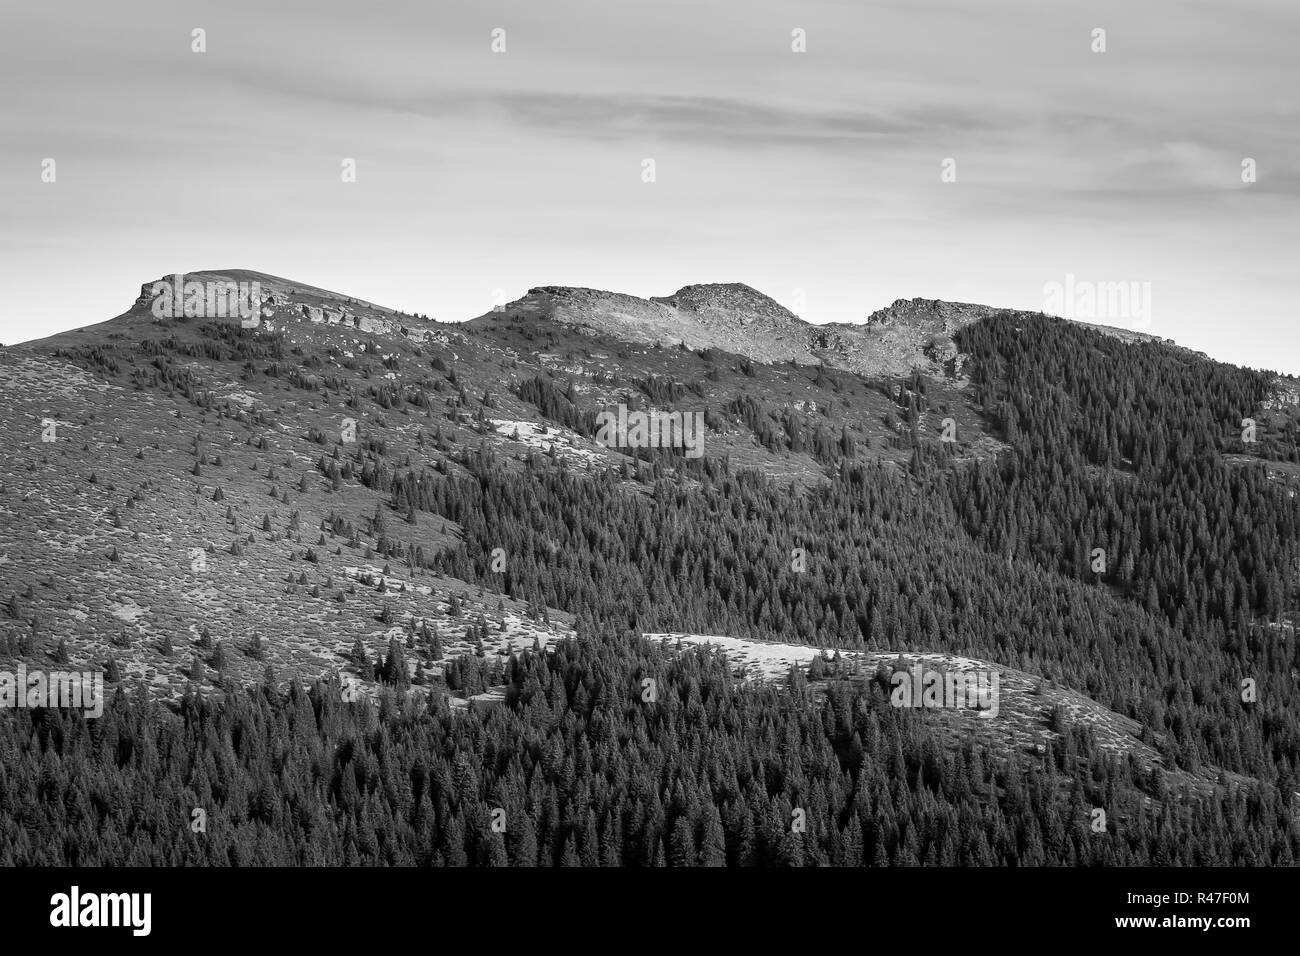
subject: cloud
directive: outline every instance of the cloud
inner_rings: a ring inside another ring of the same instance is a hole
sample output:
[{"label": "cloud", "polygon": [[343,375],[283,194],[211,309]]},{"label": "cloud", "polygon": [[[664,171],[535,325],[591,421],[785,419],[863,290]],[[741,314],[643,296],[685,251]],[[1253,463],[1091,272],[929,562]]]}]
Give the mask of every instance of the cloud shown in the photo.
[{"label": "cloud", "polygon": [[[120,312],[122,289],[168,271],[236,262],[449,318],[481,313],[486,290],[560,282],[650,292],[727,275],[764,290],[805,289],[811,320],[855,320],[897,297],[937,296],[1007,305],[1057,274],[1160,277],[1162,309],[1178,307],[1179,340],[1241,358],[1258,339],[1261,364],[1292,340],[1287,271],[1300,252],[1298,66],[1291,47],[1300,22],[1293,0],[1245,0],[1233,9],[1197,2],[1106,0],[1029,5],[1008,0],[859,3],[756,0],[740,5],[663,0],[653,5],[395,0],[372,12],[329,0],[266,5],[240,0],[186,6],[143,0],[137,16],[88,0],[16,10],[0,39],[0,119],[7,134],[0,142],[0,243],[12,272],[62,291],[58,298],[19,288],[4,322],[32,323],[39,333]],[[1225,331],[1224,310],[1250,301],[1253,336]],[[59,159],[58,186],[41,184],[38,163],[47,155]],[[1096,25],[1108,28],[1109,52],[1094,56],[1087,40]],[[208,53],[191,54],[188,33],[197,24],[208,29]],[[508,27],[509,53],[491,54],[488,31]],[[358,158],[358,183],[340,184],[340,158]],[[658,159],[658,182],[641,182],[640,159]],[[792,27],[807,29],[808,53],[789,50]],[[958,182],[940,182],[940,160],[956,158]],[[1257,160],[1258,182],[1240,183],[1240,161]]]}]

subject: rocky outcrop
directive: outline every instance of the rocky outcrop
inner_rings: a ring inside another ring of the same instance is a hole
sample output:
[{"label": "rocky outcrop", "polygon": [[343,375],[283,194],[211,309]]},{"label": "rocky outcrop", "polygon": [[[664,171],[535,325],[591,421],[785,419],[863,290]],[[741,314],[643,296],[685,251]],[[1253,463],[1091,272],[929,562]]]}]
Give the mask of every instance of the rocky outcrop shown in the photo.
[{"label": "rocky outcrop", "polygon": [[618,293],[575,287],[536,287],[491,317],[544,318],[610,335],[624,341],[645,345],[682,345],[695,350],[717,349],[743,355],[764,363],[794,362],[811,365],[820,361],[811,351],[809,332],[813,327],[767,296],[741,283],[689,285],[671,295],[646,299]]},{"label": "rocky outcrop", "polygon": [[546,318],[642,345],[682,345],[694,349],[717,349],[766,363],[824,364],[868,374],[906,374],[917,368],[936,375],[959,369],[962,359],[950,337],[960,328],[995,311],[988,307],[923,299],[901,300],[873,314],[866,324],[839,323],[819,326],[806,322],[774,300],[742,282],[688,285],[670,295],[647,298],[577,287],[547,286],[530,289],[528,294],[499,310],[508,318]]}]

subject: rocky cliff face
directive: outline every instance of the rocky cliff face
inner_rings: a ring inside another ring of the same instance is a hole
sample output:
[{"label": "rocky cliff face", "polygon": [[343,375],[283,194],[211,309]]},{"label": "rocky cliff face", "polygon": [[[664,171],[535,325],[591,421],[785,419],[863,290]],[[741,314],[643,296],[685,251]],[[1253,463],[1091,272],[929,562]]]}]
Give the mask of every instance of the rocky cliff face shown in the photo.
[{"label": "rocky cliff face", "polygon": [[771,298],[742,283],[698,284],[685,286],[669,297],[652,297],[651,301],[661,303],[682,312],[689,312],[701,318],[719,322],[734,320],[742,326],[758,323],[791,326],[806,324],[791,312]]},{"label": "rocky cliff face", "polygon": [[792,360],[806,365],[818,362],[808,348],[808,325],[772,299],[741,283],[686,286],[670,296],[646,298],[576,287],[539,287],[499,310],[509,316],[545,318],[607,334],[635,344],[683,345],[694,350],[715,349],[731,352],[770,364]]},{"label": "rocky cliff face", "polygon": [[842,323],[819,326],[806,322],[769,297],[742,283],[687,285],[673,294],[646,299],[612,292],[572,287],[539,287],[499,310],[509,316],[542,318],[589,329],[637,344],[683,345],[695,350],[716,349],[770,364],[790,362],[805,365],[821,364],[867,374],[907,374],[915,368],[938,375],[958,356],[950,338],[959,328],[995,311],[988,307],[919,299],[901,300],[874,314],[865,325]]},{"label": "rocky cliff face", "polygon": [[957,350],[952,338],[961,328],[998,311],[988,306],[916,298],[896,300],[891,306],[872,313],[864,323],[833,323],[821,326],[825,350],[834,357],[827,362],[867,375],[904,375],[917,368],[929,374],[960,374],[966,357]]},{"label": "rocky cliff face", "polygon": [[[259,299],[259,325],[269,331],[284,331],[292,336],[301,326],[310,325],[336,329],[341,334],[370,334],[400,337],[418,342],[438,338],[443,335],[428,318],[404,313],[363,301],[268,274],[246,270],[184,272],[180,277],[182,285],[192,282],[245,285],[256,289]],[[172,321],[157,318],[153,311],[156,300],[165,293],[155,290],[159,283],[166,283],[173,300],[176,277],[168,274],[142,284],[138,296],[121,320]],[[183,308],[183,297],[176,307]]]}]

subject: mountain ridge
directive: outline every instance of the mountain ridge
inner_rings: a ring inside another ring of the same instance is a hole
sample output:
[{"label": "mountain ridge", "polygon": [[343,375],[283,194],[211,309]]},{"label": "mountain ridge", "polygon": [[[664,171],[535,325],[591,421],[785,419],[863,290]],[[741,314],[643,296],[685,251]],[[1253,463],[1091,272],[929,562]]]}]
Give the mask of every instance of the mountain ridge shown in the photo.
[{"label": "mountain ridge", "polygon": [[[349,324],[368,332],[387,332],[435,325],[443,329],[478,324],[494,315],[530,316],[597,330],[641,344],[683,345],[693,349],[717,348],[767,363],[823,364],[865,374],[907,374],[917,367],[929,374],[940,374],[946,364],[965,361],[952,344],[951,335],[974,322],[998,313],[1045,315],[981,304],[920,297],[901,298],[868,314],[862,321],[809,322],[761,291],[743,282],[690,283],[667,295],[646,297],[582,286],[546,285],[530,287],[524,295],[470,319],[436,320],[259,270],[233,268],[200,270],[179,274],[188,282],[259,282],[273,311],[292,300],[311,321]],[[12,345],[41,343],[143,312],[153,302],[155,285],[173,281],[174,273],[142,283],[134,303],[119,316]],[[1205,353],[1180,346],[1173,340],[1135,330],[1090,323],[1079,323],[1126,342],[1160,344],[1199,358],[1214,360]]]}]

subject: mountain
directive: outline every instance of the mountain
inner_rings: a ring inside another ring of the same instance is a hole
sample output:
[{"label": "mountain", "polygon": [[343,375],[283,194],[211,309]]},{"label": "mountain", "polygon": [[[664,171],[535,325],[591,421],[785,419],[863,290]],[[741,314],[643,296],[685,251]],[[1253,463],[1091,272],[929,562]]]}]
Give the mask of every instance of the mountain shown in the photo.
[{"label": "mountain", "polygon": [[[1003,310],[981,305],[918,298],[900,300],[871,314],[861,323],[809,324],[767,296],[742,283],[687,285],[672,295],[645,299],[623,294],[575,287],[539,287],[469,324],[480,325],[495,314],[564,324],[640,345],[682,346],[694,350],[714,349],[744,356],[756,362],[824,366],[871,376],[907,376],[917,369],[937,377],[949,372],[959,377],[964,358],[952,340],[960,329]],[[1177,348],[1173,341],[1129,330],[1094,325],[1097,331],[1131,343],[1154,342]]]},{"label": "mountain", "polygon": [[842,323],[819,326],[803,321],[774,300],[742,283],[687,285],[672,295],[645,299],[617,293],[570,287],[540,287],[497,310],[509,318],[535,318],[601,333],[623,341],[645,345],[683,346],[692,350],[714,349],[744,356],[756,362],[819,365],[867,374],[907,375],[917,367],[938,373],[957,356],[950,337],[957,329],[995,310],[978,306],[956,305],[923,300],[899,300],[889,309],[876,312],[862,325]]},{"label": "mountain", "polygon": [[[548,286],[465,323],[439,322],[263,273],[223,269],[186,275],[205,289],[255,291],[246,314],[185,315],[186,291],[150,280],[125,312],[106,322],[0,350],[0,423],[12,440],[0,471],[0,662],[104,669],[112,687],[140,687],[180,721],[198,720],[193,695],[240,700],[247,688],[315,684],[312,694],[376,700],[391,719],[394,693],[424,700],[427,719],[458,739],[438,760],[486,760],[467,741],[491,737],[509,757],[499,779],[535,765],[531,739],[564,753],[636,740],[644,761],[674,775],[705,752],[669,755],[713,713],[717,740],[784,768],[761,795],[737,781],[730,806],[820,800],[817,855],[843,852],[825,828],[856,800],[843,781],[891,781],[967,814],[1008,815],[1051,834],[1048,848],[999,844],[995,825],[965,850],[972,861],[1131,860],[1189,852],[1177,835],[1213,827],[1215,852],[1282,859],[1300,845],[1289,821],[1297,779],[1294,614],[1300,525],[1295,381],[1219,364],[1166,342],[985,306],[903,298],[858,324],[811,325],[743,283],[694,285],[655,299]],[[889,664],[902,654],[1005,674],[1010,718],[969,727],[947,715],[895,713],[889,704]],[[603,440],[601,411],[700,416],[702,453]],[[1117,793],[1119,835],[1092,842],[1060,820]],[[858,822],[875,835],[855,852],[902,862],[927,852],[886,831],[876,803]],[[810,796],[787,747],[753,738],[758,725],[800,728],[821,796]],[[732,653],[726,665],[692,639],[675,648],[650,639],[651,635],[722,635]],[[573,807],[589,807],[600,772],[568,770]],[[783,662],[777,684],[744,680],[744,655]],[[463,845],[438,850],[449,858],[496,851],[462,820]],[[273,725],[294,697],[249,702]],[[730,813],[722,823],[733,856],[746,824]],[[1267,811],[1244,820],[1241,794],[1251,787]],[[772,860],[792,852],[779,833],[762,837]],[[1019,774],[1053,784],[1025,801]],[[860,666],[822,665],[812,647]],[[646,679],[665,704],[647,712]],[[1162,831],[1144,816],[1175,814]],[[1244,701],[1244,678],[1262,695]]]}]

